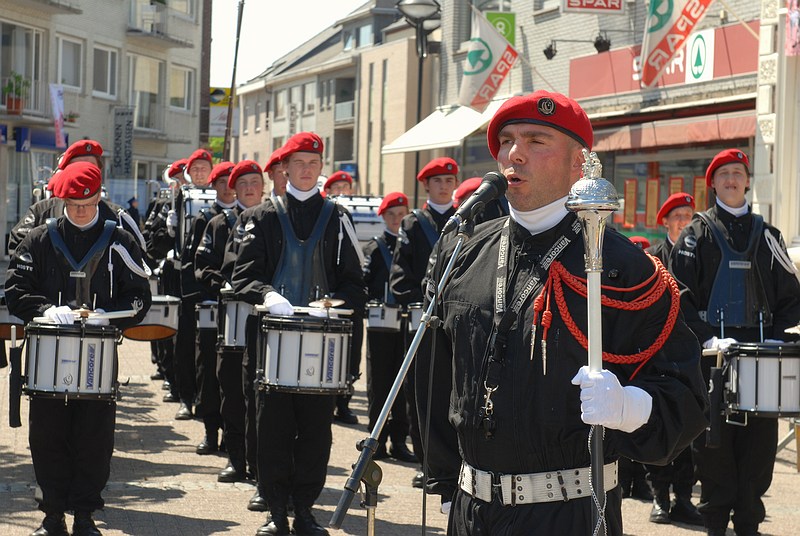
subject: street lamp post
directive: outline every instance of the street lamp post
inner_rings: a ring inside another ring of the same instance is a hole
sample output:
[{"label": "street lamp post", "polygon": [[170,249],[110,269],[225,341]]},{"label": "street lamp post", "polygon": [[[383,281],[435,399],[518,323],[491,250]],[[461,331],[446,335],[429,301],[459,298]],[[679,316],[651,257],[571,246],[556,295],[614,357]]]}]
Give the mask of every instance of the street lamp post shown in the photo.
[{"label": "street lamp post", "polygon": [[[396,5],[408,24],[414,27],[416,31],[416,50],[418,58],[416,124],[420,124],[422,109],[422,86],[424,61],[428,53],[427,34],[440,26],[439,16],[441,9],[440,4],[435,0],[399,0]],[[418,208],[419,181],[414,180],[414,207]],[[414,171],[415,175],[419,171],[420,163],[420,151],[416,151]]]}]

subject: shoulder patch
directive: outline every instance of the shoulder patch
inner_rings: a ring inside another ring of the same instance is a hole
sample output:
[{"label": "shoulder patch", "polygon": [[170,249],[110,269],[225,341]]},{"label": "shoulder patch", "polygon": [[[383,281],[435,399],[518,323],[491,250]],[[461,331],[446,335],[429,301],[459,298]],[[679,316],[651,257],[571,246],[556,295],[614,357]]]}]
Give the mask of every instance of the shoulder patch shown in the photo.
[{"label": "shoulder patch", "polygon": [[33,258],[31,253],[27,251],[17,257],[17,260],[24,263],[31,264],[33,263]]},{"label": "shoulder patch", "polygon": [[250,220],[245,224],[244,229],[247,232],[249,232],[255,228],[255,222],[252,220]]},{"label": "shoulder patch", "polygon": [[213,241],[212,237],[210,233],[204,233],[203,238],[203,245],[206,246],[211,246]]},{"label": "shoulder patch", "polygon": [[691,250],[695,249],[697,245],[697,240],[695,236],[690,235],[685,237],[684,241],[684,245],[687,250]]}]

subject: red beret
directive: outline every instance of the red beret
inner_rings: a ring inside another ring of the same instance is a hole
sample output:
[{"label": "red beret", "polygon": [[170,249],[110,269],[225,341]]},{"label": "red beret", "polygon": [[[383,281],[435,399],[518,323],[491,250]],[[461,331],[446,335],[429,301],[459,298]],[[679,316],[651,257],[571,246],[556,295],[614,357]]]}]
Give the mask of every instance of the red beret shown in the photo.
[{"label": "red beret", "polygon": [[263,170],[267,171],[276,165],[280,163],[283,157],[283,146],[273,151],[269,159],[264,166]]},{"label": "red beret", "polygon": [[737,149],[727,149],[718,153],[712,160],[706,171],[706,183],[708,187],[711,187],[712,180],[714,172],[721,166],[732,163],[739,163],[744,165],[749,175],[750,171],[750,166],[748,157],[745,153]]},{"label": "red beret", "polygon": [[101,171],[96,165],[90,162],[75,162],[59,173],[59,178],[54,188],[54,196],[66,199],[85,199],[93,196],[100,190],[101,184]]},{"label": "red beret", "polygon": [[102,147],[97,141],[91,140],[80,140],[80,141],[73,143],[63,154],[59,159],[58,164],[58,169],[64,169],[70,162],[75,157],[91,155],[98,158],[102,157],[103,151]]},{"label": "red beret", "polygon": [[657,224],[663,224],[663,218],[667,216],[673,209],[685,206],[690,206],[693,210],[695,207],[694,197],[684,192],[679,192],[669,196],[660,209],[657,214]]},{"label": "red beret", "polygon": [[223,161],[213,167],[209,175],[209,184],[213,184],[217,180],[230,176],[234,168],[234,164],[229,161]]},{"label": "red beret", "polygon": [[332,174],[331,174],[324,184],[323,189],[327,189],[334,183],[340,181],[345,181],[352,185],[353,181],[352,176],[348,173],[344,171],[338,171]]},{"label": "red beret", "polygon": [[487,139],[490,152],[496,160],[500,145],[498,136],[502,128],[509,124],[526,123],[537,124],[551,127],[571,137],[587,148],[591,149],[593,142],[593,132],[591,123],[586,113],[576,101],[562,94],[539,90],[527,95],[512,97],[502,104],[490,121],[487,132]]},{"label": "red beret", "polygon": [[259,164],[252,160],[244,160],[237,163],[233,168],[228,181],[228,185],[231,189],[235,188],[235,184],[239,177],[249,174],[258,174],[263,178],[263,171]]},{"label": "red beret", "polygon": [[458,165],[452,158],[446,157],[440,157],[432,160],[420,170],[417,176],[417,181],[422,181],[433,176],[442,175],[457,175],[459,170]]},{"label": "red beret", "polygon": [[184,172],[188,162],[188,159],[181,159],[172,163],[169,168],[167,174],[168,177],[172,178],[179,174]]},{"label": "red beret", "polygon": [[638,246],[643,250],[650,247],[651,245],[649,241],[646,237],[640,236],[632,236],[628,239]]},{"label": "red beret", "polygon": [[58,169],[56,169],[54,173],[49,180],[46,186],[46,190],[53,192],[57,183],[60,178],[60,174],[62,170]]},{"label": "red beret", "polygon": [[305,152],[323,154],[324,145],[321,139],[317,134],[310,132],[300,132],[289,138],[282,149],[281,159],[285,160],[292,154],[296,152]]},{"label": "red beret", "polygon": [[457,208],[460,203],[470,196],[480,185],[482,181],[482,177],[472,177],[462,182],[455,191],[454,198],[454,207]]},{"label": "red beret", "polygon": [[204,160],[213,165],[212,155],[208,150],[204,149],[196,149],[188,159],[186,165],[186,170],[188,170],[194,162],[200,160]]},{"label": "red beret", "polygon": [[388,209],[398,206],[403,206],[408,207],[409,202],[408,198],[404,193],[400,192],[392,192],[385,195],[378,209],[377,214],[380,215]]}]

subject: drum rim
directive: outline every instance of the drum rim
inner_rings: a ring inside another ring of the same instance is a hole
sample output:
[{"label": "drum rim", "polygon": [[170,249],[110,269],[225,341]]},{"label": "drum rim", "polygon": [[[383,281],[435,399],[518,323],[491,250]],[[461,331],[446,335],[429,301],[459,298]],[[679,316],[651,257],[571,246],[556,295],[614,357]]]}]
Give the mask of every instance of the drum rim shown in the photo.
[{"label": "drum rim", "polygon": [[39,330],[59,332],[59,335],[72,336],[78,335],[79,336],[83,333],[89,333],[95,335],[107,335],[109,338],[116,337],[118,330],[117,326],[107,325],[103,325],[87,324],[83,325],[55,324],[40,323],[31,321],[25,327],[26,332],[36,332]]},{"label": "drum rim", "polygon": [[[322,333],[343,333],[352,334],[352,321],[348,319],[338,318],[326,318],[309,316],[297,317],[283,317],[276,315],[263,314],[261,320],[261,327],[262,331],[267,331],[268,323],[273,323],[278,324],[273,328],[285,331],[312,331]],[[330,329],[309,329],[320,327],[327,323]],[[291,329],[295,326],[301,329]]]}]

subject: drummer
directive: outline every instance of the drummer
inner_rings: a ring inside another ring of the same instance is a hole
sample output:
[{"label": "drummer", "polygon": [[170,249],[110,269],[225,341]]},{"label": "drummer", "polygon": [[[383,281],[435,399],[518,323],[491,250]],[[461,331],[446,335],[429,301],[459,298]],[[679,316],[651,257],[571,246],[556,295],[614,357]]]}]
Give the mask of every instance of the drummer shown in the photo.
[{"label": "drummer", "polygon": [[[320,195],[317,182],[322,170],[323,141],[312,132],[301,132],[291,137],[284,146],[283,159],[288,182],[286,195],[269,200],[242,213],[240,219],[245,231],[233,273],[233,288],[240,299],[252,304],[265,305],[271,315],[294,315],[293,305],[305,306],[326,295],[344,300],[344,307],[355,309],[364,307],[366,299],[362,270],[354,245],[341,229],[340,217],[346,217],[346,211]],[[277,392],[259,392],[257,413],[259,482],[263,482],[271,518],[258,530],[257,535],[284,535],[290,533],[287,505],[291,494],[294,505],[294,533],[320,535],[329,533],[314,519],[311,509],[324,486],[331,446],[334,395]],[[303,256],[312,255],[320,261],[313,264],[318,270],[305,270]],[[289,263],[288,258],[298,259],[296,263]]]},{"label": "drummer", "polygon": [[272,189],[270,193],[270,197],[285,195],[287,182],[287,178],[284,172],[284,168],[282,158],[282,147],[277,149],[271,154],[270,158],[265,165],[263,169],[267,174],[273,185]]},{"label": "drummer", "polygon": [[[228,178],[228,187],[236,192],[236,205],[230,209],[225,209],[211,219],[206,227],[202,240],[195,255],[195,278],[209,295],[219,296],[220,290],[229,284],[221,272],[226,244],[238,216],[243,210],[260,204],[264,186],[263,174],[259,164],[251,160],[243,160],[234,166]],[[246,457],[245,432],[245,419],[246,413],[243,390],[242,351],[218,349],[216,369],[220,390],[220,411],[223,421],[223,439],[228,457],[228,464],[217,476],[219,482],[234,482],[244,480],[248,475],[246,460],[251,460],[249,474],[256,477],[256,454],[255,449]]]},{"label": "drummer", "polygon": [[[383,234],[375,237],[364,246],[364,256],[368,259],[364,272],[370,300],[396,306],[397,302],[388,290],[388,279],[401,221],[408,213],[408,198],[403,192],[392,192],[385,195],[376,213],[383,218],[385,225]],[[367,329],[367,383],[369,430],[373,430],[405,355],[405,325],[392,332]],[[393,458],[405,462],[416,462],[417,458],[407,447],[406,442],[409,432],[409,421],[405,395],[400,389],[391,409],[391,419],[387,421],[379,437],[379,445],[373,459]],[[391,447],[387,451],[386,441],[391,438]]]},{"label": "drummer", "polygon": [[[695,214],[690,224],[683,229],[671,253],[671,271],[683,286],[681,306],[687,322],[705,348],[721,351],[738,342],[779,342],[797,338],[784,333],[786,329],[796,325],[800,314],[800,286],[779,231],[753,211],[746,198],[751,184],[749,158],[740,149],[726,149],[713,158],[706,171],[706,184],[715,193],[716,203],[705,212]],[[722,422],[720,448],[707,448],[702,435],[694,444],[695,469],[701,484],[701,495],[698,507],[709,535],[724,535],[731,516],[737,536],[758,535],[758,526],[766,518],[762,498],[770,486],[776,454],[778,427],[777,419],[734,414],[731,418],[742,421],[747,417],[747,426]],[[709,379],[710,360],[704,359],[703,374]]]},{"label": "drummer", "polygon": [[335,172],[328,177],[323,186],[323,190],[326,196],[352,195],[352,191],[353,179],[351,175],[345,171],[339,171]]},{"label": "drummer", "polygon": [[[120,329],[138,323],[148,311],[151,299],[147,276],[136,239],[126,231],[99,217],[101,173],[95,163],[77,162],[64,169],[54,193],[64,201],[65,211],[50,225],[42,225],[31,230],[16,248],[7,273],[6,289],[9,311],[27,322],[43,316],[51,323],[73,325],[75,307],[92,304],[96,312],[123,310],[137,311],[134,316],[111,321]],[[100,535],[92,518],[92,512],[105,506],[101,493],[108,479],[113,448],[116,404],[112,401],[76,400],[33,396],[30,403],[29,439],[35,474],[42,496],[39,507],[46,514],[43,523],[31,536],[57,536],[68,535],[64,512],[74,511],[72,534],[80,536]],[[99,246],[98,252],[82,267],[76,270],[66,258],[84,259],[94,246]],[[109,323],[107,319],[90,319],[86,323]],[[77,272],[84,272],[80,278],[70,277]]]}]

